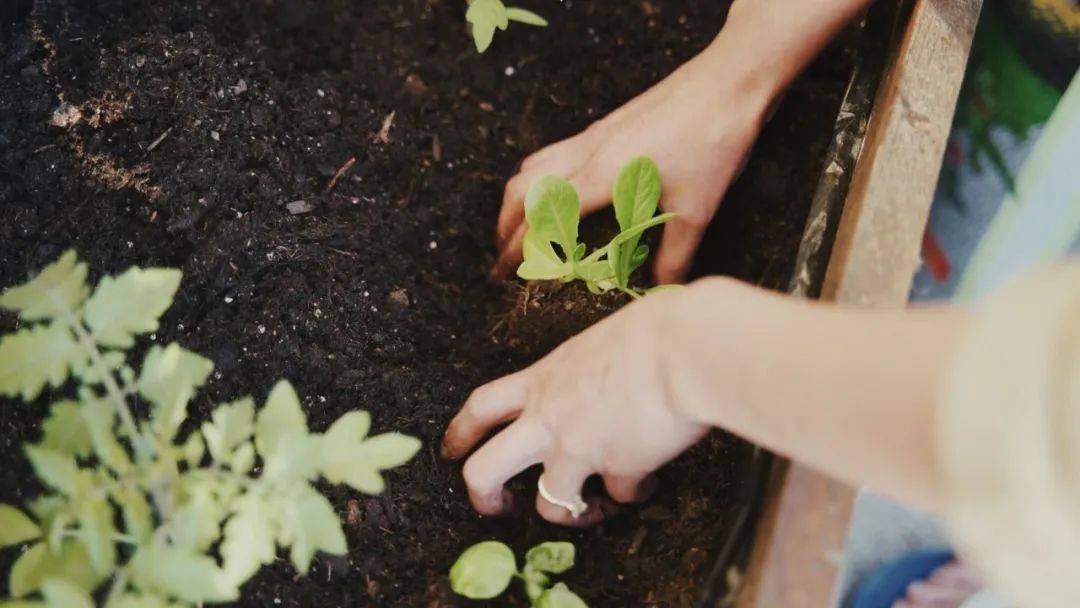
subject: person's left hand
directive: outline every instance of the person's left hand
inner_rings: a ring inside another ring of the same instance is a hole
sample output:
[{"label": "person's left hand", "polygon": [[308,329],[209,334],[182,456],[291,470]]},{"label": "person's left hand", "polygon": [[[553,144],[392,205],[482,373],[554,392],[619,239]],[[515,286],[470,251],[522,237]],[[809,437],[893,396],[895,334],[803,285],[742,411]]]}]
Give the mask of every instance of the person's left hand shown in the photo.
[{"label": "person's left hand", "polygon": [[582,484],[594,473],[602,476],[608,494],[617,502],[636,502],[647,495],[651,472],[703,438],[710,426],[677,409],[669,392],[669,372],[664,361],[663,337],[684,290],[653,294],[626,307],[567,342],[531,367],[476,389],[447,429],[442,448],[444,458],[461,459],[498,424],[514,421],[481,446],[465,463],[464,476],[472,506],[483,515],[502,515],[511,508],[512,498],[504,488],[505,482],[529,466],[543,462],[542,483],[553,503],[537,493],[536,507],[541,516],[554,523],[573,526],[593,525],[604,517],[603,501],[594,501],[576,518],[568,507],[581,503]]}]

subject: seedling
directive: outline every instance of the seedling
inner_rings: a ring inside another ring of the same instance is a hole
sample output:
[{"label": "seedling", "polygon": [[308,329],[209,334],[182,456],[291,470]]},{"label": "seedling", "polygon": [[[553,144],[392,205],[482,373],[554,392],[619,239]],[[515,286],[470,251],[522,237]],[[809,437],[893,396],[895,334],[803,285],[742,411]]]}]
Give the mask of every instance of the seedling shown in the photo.
[{"label": "seedling", "polygon": [[[368,412],[356,410],[342,416],[323,434],[310,432],[297,393],[287,381],[278,382],[259,411],[250,397],[217,406],[210,419],[197,427],[188,420],[187,405],[212,372],[212,362],[175,344],[150,346],[137,373],[128,363],[137,336],[158,330],[158,319],[171,303],[182,277],[178,269],[136,268],[101,280],[92,292],[86,283],[87,267],[70,251],[28,283],[0,294],[0,308],[18,312],[24,328],[0,338],[0,395],[35,401],[47,385],[59,390],[74,378],[77,398],[53,401],[40,443],[25,446],[26,456],[48,492],[28,504],[30,515],[10,505],[0,504],[0,547],[30,544],[11,568],[8,590],[16,601],[0,605],[28,608],[92,608],[98,588],[109,582],[105,608],[167,608],[237,600],[240,586],[286,547],[296,572],[306,575],[317,552],[344,555],[347,542],[334,506],[311,485],[318,477],[371,495],[383,492],[382,471],[406,463],[421,447],[417,439],[396,433],[368,436],[371,421]],[[180,429],[194,429],[183,438]]]},{"label": "seedling", "polygon": [[550,576],[562,574],[574,565],[575,549],[571,542],[545,542],[527,551],[524,569],[518,571],[515,557],[511,549],[503,543],[495,541],[485,541],[471,547],[462,554],[451,568],[449,575],[452,589],[455,593],[471,599],[481,600],[495,598],[505,592],[514,577],[522,580],[531,605],[535,608],[587,608],[587,604],[563,583],[551,584]]},{"label": "seedling", "polygon": [[[654,162],[646,157],[637,157],[622,168],[613,187],[613,205],[621,232],[607,244],[586,256],[586,245],[578,242],[580,203],[577,192],[566,180],[553,176],[543,177],[533,184],[526,196],[525,211],[528,228],[523,240],[523,262],[518,269],[517,275],[526,280],[582,280],[594,294],[617,289],[637,299],[645,293],[629,286],[630,275],[648,258],[649,247],[639,242],[646,229],[663,224],[677,216],[673,213],[656,214],[661,194],[660,172]],[[562,251],[556,252],[553,244]]]},{"label": "seedling", "polygon": [[474,41],[479,52],[483,53],[491,45],[496,29],[504,31],[508,29],[510,21],[540,27],[545,27],[549,24],[543,17],[525,9],[505,6],[502,0],[472,0],[466,14],[467,21],[471,24]]}]

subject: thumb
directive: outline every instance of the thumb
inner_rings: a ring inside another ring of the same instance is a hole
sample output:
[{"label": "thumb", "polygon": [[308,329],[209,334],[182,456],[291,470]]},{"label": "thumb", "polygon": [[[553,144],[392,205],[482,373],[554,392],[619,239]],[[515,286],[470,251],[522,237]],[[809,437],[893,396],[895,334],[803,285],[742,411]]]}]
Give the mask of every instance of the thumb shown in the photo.
[{"label": "thumb", "polygon": [[657,284],[674,284],[684,282],[692,263],[694,255],[708,225],[708,220],[703,217],[681,215],[666,224],[654,265],[654,277]]}]

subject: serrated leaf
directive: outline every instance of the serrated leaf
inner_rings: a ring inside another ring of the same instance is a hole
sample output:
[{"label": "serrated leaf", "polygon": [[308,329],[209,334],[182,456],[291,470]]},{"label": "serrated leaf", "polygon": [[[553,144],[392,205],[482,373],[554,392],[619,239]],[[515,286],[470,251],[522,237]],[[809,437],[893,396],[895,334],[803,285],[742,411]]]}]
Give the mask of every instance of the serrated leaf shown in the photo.
[{"label": "serrated leaf", "polygon": [[138,381],[138,392],[154,405],[151,414],[155,433],[166,443],[172,443],[179,426],[187,416],[187,404],[197,391],[206,381],[213,369],[211,361],[181,347],[174,342],[164,348],[153,346],[145,357]]},{"label": "serrated leaf", "polygon": [[41,591],[50,608],[95,608],[93,600],[84,590],[69,581],[59,578],[50,578],[43,582]]},{"label": "serrated leaf", "polygon": [[201,434],[196,432],[189,435],[181,450],[184,462],[190,467],[194,468],[199,466],[206,452],[206,447]]},{"label": "serrated leaf", "polygon": [[449,575],[451,586],[454,592],[470,599],[492,599],[504,592],[517,571],[515,555],[505,544],[495,541],[485,541],[472,546],[465,551],[452,566]]},{"label": "serrated leaf", "polygon": [[380,494],[386,486],[379,471],[402,465],[413,457],[422,445],[418,439],[397,433],[388,433],[365,439],[370,426],[370,417],[366,412],[356,411],[347,414],[335,422],[323,438],[322,445],[323,452],[321,469],[324,477],[332,483],[344,483],[366,494]]},{"label": "serrated leaf", "polygon": [[100,462],[118,474],[125,474],[131,471],[133,467],[129,455],[117,439],[115,433],[117,414],[115,406],[110,402],[103,400],[92,400],[84,403],[81,407],[81,419],[90,438],[93,450]]},{"label": "serrated leaf", "polygon": [[11,397],[21,396],[24,401],[33,401],[47,384],[58,388],[67,378],[72,364],[83,356],[77,343],[69,330],[60,321],[47,325],[39,325],[0,337],[0,395]]},{"label": "serrated leaf", "polygon": [[45,267],[34,279],[23,285],[9,289],[0,294],[0,308],[19,312],[21,318],[28,321],[42,320],[64,315],[69,312],[76,312],[90,291],[85,283],[88,268],[86,264],[79,262],[75,251],[69,249],[57,261]]},{"label": "serrated leaf", "polygon": [[226,514],[211,494],[211,487],[196,484],[188,485],[189,496],[175,511],[171,520],[169,535],[177,548],[200,552],[206,551],[220,536],[220,523]]},{"label": "serrated leaf", "polygon": [[237,501],[234,513],[224,526],[224,538],[220,547],[225,572],[238,586],[246,581],[258,571],[260,567],[273,561],[276,553],[274,519],[272,507],[259,496],[247,495]]},{"label": "serrated leaf", "polygon": [[507,11],[501,0],[472,0],[466,13],[466,20],[471,24],[474,41],[478,51],[482,53],[490,46],[496,29],[507,29],[509,22]]},{"label": "serrated leaf", "polygon": [[69,495],[76,489],[78,468],[73,457],[69,455],[42,447],[32,446],[26,446],[25,451],[38,478],[50,487],[62,493]]},{"label": "serrated leaf", "polygon": [[80,536],[84,542],[87,552],[96,571],[103,576],[111,574],[116,564],[117,552],[113,538],[117,534],[113,523],[114,511],[110,503],[105,498],[90,498],[82,500],[78,513],[78,521],[80,529]]},{"label": "serrated leaf", "polygon": [[561,279],[572,272],[572,266],[569,262],[562,260],[554,250],[550,242],[530,230],[526,234],[523,240],[523,260],[517,271],[518,276],[525,280],[550,280]]},{"label": "serrated leaf", "polygon": [[539,27],[544,27],[548,26],[548,21],[541,16],[531,11],[521,8],[511,7],[506,9],[507,18],[511,21]]},{"label": "serrated leaf", "polygon": [[536,604],[536,608],[588,608],[587,604],[580,597],[574,593],[563,583],[557,583],[541,595],[539,600]]},{"label": "serrated leaf", "polygon": [[255,407],[252,398],[244,398],[235,402],[218,406],[212,414],[212,420],[203,424],[201,430],[206,442],[206,446],[215,462],[223,462],[230,459],[234,449],[242,443],[250,439],[254,432]]},{"label": "serrated leaf", "polygon": [[256,422],[256,446],[259,454],[266,458],[270,457],[283,445],[307,434],[307,421],[294,388],[289,382],[284,380],[277,383],[271,392],[264,407],[258,414]]},{"label": "serrated leaf", "polygon": [[61,401],[53,404],[50,415],[42,424],[43,433],[42,446],[53,450],[80,458],[86,458],[91,454],[93,447],[90,435],[83,421],[79,405],[71,401]]},{"label": "serrated leaf", "polygon": [[20,510],[8,504],[0,503],[0,548],[24,543],[38,538],[41,534],[41,528]]},{"label": "serrated leaf", "polygon": [[153,514],[149,503],[141,490],[133,486],[124,486],[113,492],[112,496],[120,507],[126,532],[135,539],[137,543],[142,544],[149,540],[154,531],[153,522]]},{"label": "serrated leaf", "polygon": [[526,555],[526,563],[539,571],[554,574],[560,574],[568,570],[575,564],[575,546],[569,542],[545,542],[531,548]]},{"label": "serrated leaf", "polygon": [[525,198],[525,212],[529,232],[533,232],[539,240],[557,243],[561,247],[564,256],[571,257],[578,245],[578,230],[580,211],[580,202],[577,193],[569,182],[556,176],[545,176],[533,183]]},{"label": "serrated leaf", "polygon": [[327,499],[312,488],[306,484],[297,490],[285,496],[280,504],[281,512],[281,534],[282,544],[290,547],[290,559],[299,574],[303,575],[307,573],[315,553],[319,551],[334,555],[344,555],[347,551],[347,544],[337,513]]},{"label": "serrated leaf", "polygon": [[238,588],[212,558],[175,547],[153,545],[141,547],[129,562],[133,582],[141,591],[155,593],[192,603],[208,603],[232,601],[239,598]]},{"label": "serrated leaf", "polygon": [[84,318],[96,341],[103,346],[127,348],[133,345],[135,335],[153,332],[159,328],[158,319],[171,304],[182,277],[181,271],[175,269],[132,267],[117,277],[107,276],[100,281],[90,298],[85,303]]},{"label": "serrated leaf", "polygon": [[127,593],[108,605],[107,608],[185,608],[184,606],[170,602],[163,598],[156,595],[141,593]]},{"label": "serrated leaf", "polygon": [[105,579],[95,571],[81,542],[71,539],[64,541],[59,552],[51,552],[45,543],[39,542],[31,547],[17,559],[9,573],[9,592],[12,597],[20,598],[39,590],[43,581],[50,578],[64,578],[90,594]]}]

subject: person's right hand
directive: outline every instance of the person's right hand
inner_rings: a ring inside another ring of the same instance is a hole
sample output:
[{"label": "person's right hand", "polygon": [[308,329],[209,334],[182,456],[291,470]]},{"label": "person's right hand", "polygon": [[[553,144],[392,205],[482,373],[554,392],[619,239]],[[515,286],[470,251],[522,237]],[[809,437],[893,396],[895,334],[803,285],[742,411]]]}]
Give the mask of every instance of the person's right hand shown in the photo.
[{"label": "person's right hand", "polygon": [[658,84],[572,138],[550,145],[525,159],[520,170],[506,185],[496,236],[499,256],[492,273],[493,278],[503,279],[515,270],[522,258],[521,245],[527,226],[524,219],[524,198],[533,181],[548,174],[568,179],[580,193],[583,215],[610,205],[612,187],[621,166],[635,156],[650,156],[661,169],[664,191],[661,203],[662,210],[680,214],[666,225],[653,270],[657,283],[679,283],[685,278],[697,247],[730,182],[739,171],[756,136],[770,100],[765,87],[753,79],[741,81],[730,80],[729,59],[712,46]]}]

